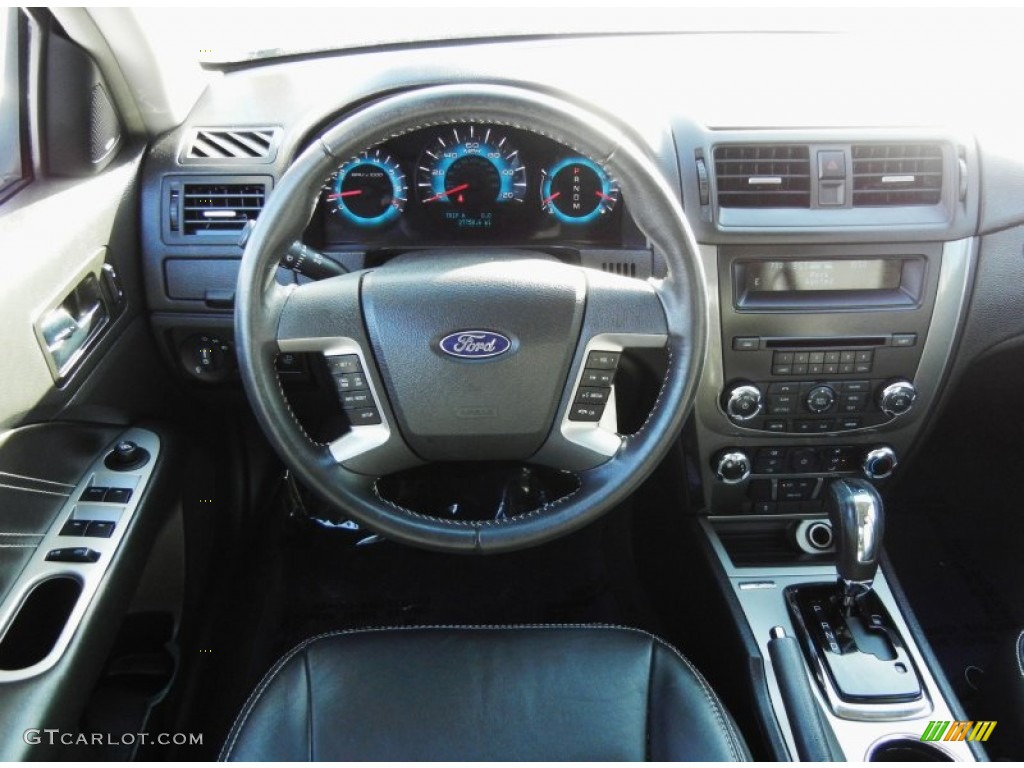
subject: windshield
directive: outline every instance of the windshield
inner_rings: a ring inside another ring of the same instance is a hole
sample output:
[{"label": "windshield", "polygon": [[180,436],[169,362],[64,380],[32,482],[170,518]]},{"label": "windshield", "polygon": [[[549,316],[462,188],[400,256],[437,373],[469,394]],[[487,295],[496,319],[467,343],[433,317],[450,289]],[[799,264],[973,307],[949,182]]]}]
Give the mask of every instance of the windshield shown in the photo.
[{"label": "windshield", "polygon": [[917,39],[924,21],[932,34],[982,23],[992,30],[992,11],[985,20],[965,19],[962,9],[757,8],[721,6],[714,8],[562,8],[536,4],[505,8],[479,7],[391,7],[382,4],[373,7],[319,8],[276,8],[254,7],[210,8],[138,8],[134,11],[140,26],[158,50],[172,43],[206,66],[234,64],[312,52],[343,50],[426,41],[567,34],[755,32],[806,31],[878,32],[880,27],[895,34],[913,31],[906,39]]}]

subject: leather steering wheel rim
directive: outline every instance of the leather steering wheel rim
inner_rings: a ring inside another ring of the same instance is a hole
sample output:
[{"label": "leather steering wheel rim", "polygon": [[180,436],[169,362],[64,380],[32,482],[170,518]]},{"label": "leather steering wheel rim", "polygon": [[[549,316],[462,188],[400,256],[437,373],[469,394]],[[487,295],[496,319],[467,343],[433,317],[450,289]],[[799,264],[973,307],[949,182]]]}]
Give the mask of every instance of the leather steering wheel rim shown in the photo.
[{"label": "leather steering wheel rim", "polygon": [[[658,464],[675,441],[692,406],[706,345],[707,303],[705,283],[697,246],[675,193],[649,157],[630,138],[607,119],[566,100],[518,86],[469,84],[428,87],[387,96],[346,116],[318,138],[295,160],[269,197],[245,249],[239,275],[235,316],[237,354],[242,381],[257,419],[281,459],[307,486],[358,522],[392,540],[439,551],[494,553],[536,545],[583,527],[628,497]],[[547,136],[600,163],[618,182],[634,219],[667,266],[667,274],[649,281],[663,308],[668,365],[663,386],[646,422],[638,432],[622,437],[617,451],[606,462],[580,472],[577,491],[529,513],[502,520],[473,521],[436,518],[397,506],[377,493],[377,476],[353,471],[334,459],[327,447],[312,440],[294,417],[275,370],[274,361],[280,350],[278,335],[282,314],[295,287],[280,286],[275,278],[281,256],[307,227],[325,178],[346,160],[383,141],[421,128],[459,123],[479,123],[512,127]]]}]

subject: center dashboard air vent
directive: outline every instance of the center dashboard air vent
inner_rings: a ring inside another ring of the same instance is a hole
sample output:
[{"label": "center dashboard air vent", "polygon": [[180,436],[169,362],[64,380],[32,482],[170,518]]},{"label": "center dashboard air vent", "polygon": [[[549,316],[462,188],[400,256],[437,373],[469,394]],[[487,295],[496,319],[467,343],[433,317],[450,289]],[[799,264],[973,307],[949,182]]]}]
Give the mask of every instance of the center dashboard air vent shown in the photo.
[{"label": "center dashboard air vent", "polygon": [[854,207],[912,206],[935,205],[941,201],[943,174],[943,155],[942,146],[938,144],[904,143],[881,144],[861,144],[852,146],[853,194]]},{"label": "center dashboard air vent", "polygon": [[714,149],[715,175],[718,206],[737,208],[809,208],[811,201],[811,178],[808,146],[792,144],[755,144],[751,145],[719,145]]},{"label": "center dashboard air vent", "polygon": [[269,177],[204,177],[179,177],[165,183],[165,236],[171,240],[235,243],[246,222],[257,219],[272,185]]}]

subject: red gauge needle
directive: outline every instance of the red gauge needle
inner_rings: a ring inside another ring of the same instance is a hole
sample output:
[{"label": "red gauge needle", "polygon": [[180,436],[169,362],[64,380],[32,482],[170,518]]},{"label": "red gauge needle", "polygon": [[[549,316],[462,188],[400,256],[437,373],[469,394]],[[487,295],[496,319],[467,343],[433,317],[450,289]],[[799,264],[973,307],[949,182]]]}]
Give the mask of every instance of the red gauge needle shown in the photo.
[{"label": "red gauge needle", "polygon": [[469,183],[465,183],[423,200],[423,203],[429,203],[439,199],[465,190],[469,188]]},{"label": "red gauge needle", "polygon": [[561,192],[556,192],[541,201],[541,205],[544,206],[561,196]]},{"label": "red gauge needle", "polygon": [[327,200],[334,200],[339,198],[343,198],[360,195],[363,193],[363,190],[356,189],[358,190],[351,190],[339,193],[335,193],[328,196]]},{"label": "red gauge needle", "polygon": [[602,199],[615,202],[615,198],[605,194],[600,191],[595,191],[595,195]]}]

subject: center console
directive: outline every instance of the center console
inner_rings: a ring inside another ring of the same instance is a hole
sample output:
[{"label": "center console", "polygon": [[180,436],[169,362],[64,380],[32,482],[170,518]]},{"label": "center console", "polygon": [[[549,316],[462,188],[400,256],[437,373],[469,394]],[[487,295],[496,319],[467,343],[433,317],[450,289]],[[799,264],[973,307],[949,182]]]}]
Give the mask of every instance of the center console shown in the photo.
[{"label": "center console", "polygon": [[[811,760],[975,760],[968,743],[922,744],[920,738],[931,721],[960,719],[912,633],[884,569],[876,570],[881,545],[883,496],[935,411],[969,297],[977,216],[977,176],[970,142],[938,132],[864,129],[835,130],[711,129],[680,121],[676,128],[686,210],[699,241],[709,300],[709,339],[694,417],[703,500],[702,529],[761,653],[771,705],[790,757]],[[813,754],[815,745],[830,744],[824,753]]]}]

